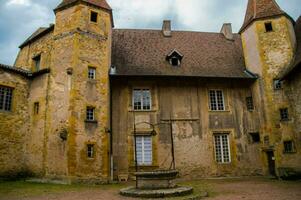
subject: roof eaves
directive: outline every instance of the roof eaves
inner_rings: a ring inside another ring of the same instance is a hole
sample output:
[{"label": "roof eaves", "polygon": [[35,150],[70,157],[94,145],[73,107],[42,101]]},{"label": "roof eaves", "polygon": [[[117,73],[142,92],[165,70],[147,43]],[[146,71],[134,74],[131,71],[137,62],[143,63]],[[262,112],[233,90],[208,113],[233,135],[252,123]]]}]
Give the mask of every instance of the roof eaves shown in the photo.
[{"label": "roof eaves", "polygon": [[56,25],[52,24],[50,26],[38,34],[32,38],[28,39],[19,46],[20,50],[21,49],[27,45],[35,41],[48,33],[54,30],[54,26]]},{"label": "roof eaves", "polygon": [[32,79],[39,76],[43,74],[50,73],[50,68],[48,68],[42,69],[36,72],[34,72],[17,67],[13,66],[6,65],[2,64],[0,64],[0,69],[2,69],[12,73],[15,73],[21,75],[26,78]]}]

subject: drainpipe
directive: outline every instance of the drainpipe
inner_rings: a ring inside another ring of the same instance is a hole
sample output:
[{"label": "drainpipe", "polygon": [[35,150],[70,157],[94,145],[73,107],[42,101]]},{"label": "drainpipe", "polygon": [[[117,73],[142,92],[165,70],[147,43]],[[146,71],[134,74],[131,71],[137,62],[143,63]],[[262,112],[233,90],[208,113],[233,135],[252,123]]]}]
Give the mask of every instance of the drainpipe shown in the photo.
[{"label": "drainpipe", "polygon": [[112,81],[110,77],[110,74],[109,77],[109,86],[110,98],[109,96],[110,100],[109,99],[110,103],[110,132],[109,130],[110,138],[110,150],[109,154],[110,158],[110,179],[112,182],[114,178],[113,176],[113,172],[114,168],[113,163],[113,134],[112,127],[113,129],[112,122],[113,118],[112,114],[113,116],[112,100]]}]

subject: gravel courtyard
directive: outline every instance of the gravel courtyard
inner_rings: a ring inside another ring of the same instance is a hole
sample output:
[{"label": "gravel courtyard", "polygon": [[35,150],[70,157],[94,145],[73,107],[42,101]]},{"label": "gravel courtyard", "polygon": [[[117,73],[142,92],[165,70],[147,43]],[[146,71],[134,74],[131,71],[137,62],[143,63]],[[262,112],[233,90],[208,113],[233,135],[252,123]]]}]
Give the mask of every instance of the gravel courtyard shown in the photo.
[{"label": "gravel courtyard", "polygon": [[[189,185],[194,187],[194,195],[189,197],[196,196],[203,191],[207,191],[210,197],[204,198],[210,200],[301,200],[301,181],[293,181],[291,182],[274,180],[266,178],[245,178],[243,179],[224,179],[204,180],[180,183],[183,185]],[[127,198],[119,196],[118,192],[120,188],[129,186],[131,184],[99,185],[95,186],[79,185],[64,185],[44,184],[30,183],[19,181],[17,182],[0,182],[0,200],[117,200],[126,199],[130,200],[133,198]],[[171,198],[174,199],[188,199],[182,197],[180,198]]]}]

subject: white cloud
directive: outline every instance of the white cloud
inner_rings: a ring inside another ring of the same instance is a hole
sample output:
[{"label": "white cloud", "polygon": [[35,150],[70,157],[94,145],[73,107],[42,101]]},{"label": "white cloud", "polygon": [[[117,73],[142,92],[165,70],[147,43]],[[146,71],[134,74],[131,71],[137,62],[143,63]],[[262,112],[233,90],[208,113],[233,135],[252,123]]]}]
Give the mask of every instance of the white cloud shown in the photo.
[{"label": "white cloud", "polygon": [[31,2],[29,1],[31,0],[10,0],[5,4],[8,6],[22,5],[23,6],[29,6]]}]

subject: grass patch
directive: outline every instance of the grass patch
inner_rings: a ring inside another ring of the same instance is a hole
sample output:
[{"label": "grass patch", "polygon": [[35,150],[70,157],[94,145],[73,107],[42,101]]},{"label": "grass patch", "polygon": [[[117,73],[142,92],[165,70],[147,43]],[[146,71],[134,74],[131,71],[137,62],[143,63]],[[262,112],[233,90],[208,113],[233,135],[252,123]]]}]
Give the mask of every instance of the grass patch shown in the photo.
[{"label": "grass patch", "polygon": [[124,185],[120,184],[104,185],[84,185],[80,184],[64,185],[55,184],[41,183],[36,183],[21,181],[7,181],[9,182],[3,181],[5,182],[0,182],[0,199],[14,198],[23,197],[27,197],[42,196],[51,194],[55,194],[69,192],[77,192],[91,190],[118,190],[124,186]]}]

